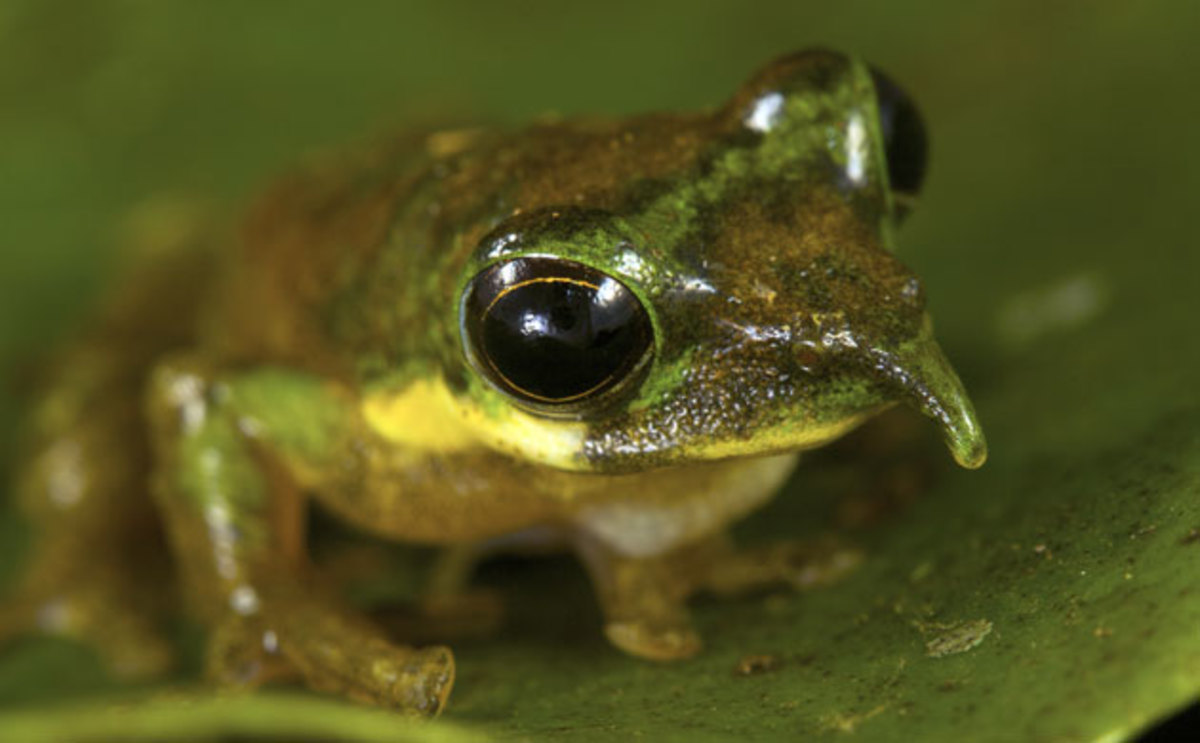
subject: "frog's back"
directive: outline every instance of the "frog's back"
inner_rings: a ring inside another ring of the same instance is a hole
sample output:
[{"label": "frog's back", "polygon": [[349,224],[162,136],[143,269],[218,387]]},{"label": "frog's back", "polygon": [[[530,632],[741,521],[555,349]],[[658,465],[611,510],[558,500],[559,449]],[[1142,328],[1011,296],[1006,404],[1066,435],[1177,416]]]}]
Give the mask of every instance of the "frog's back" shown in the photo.
[{"label": "frog's back", "polygon": [[202,343],[205,353],[226,362],[273,362],[342,379],[361,378],[364,367],[391,367],[446,351],[446,337],[431,340],[448,313],[462,264],[483,235],[506,217],[552,205],[588,204],[595,207],[621,209],[696,162],[698,153],[712,142],[713,118],[694,114],[658,114],[622,119],[547,120],[517,131],[494,128],[408,131],[367,147],[316,162],[278,181],[251,210],[221,272],[219,292],[204,320]]},{"label": "frog's back", "polygon": [[213,295],[201,318],[199,343],[203,354],[223,363],[256,362],[277,363],[340,377],[350,373],[352,365],[332,343],[328,306],[386,241],[398,210],[421,187],[429,168],[428,131],[411,131],[369,147],[318,157],[276,181],[253,205],[230,244],[221,252]]}]

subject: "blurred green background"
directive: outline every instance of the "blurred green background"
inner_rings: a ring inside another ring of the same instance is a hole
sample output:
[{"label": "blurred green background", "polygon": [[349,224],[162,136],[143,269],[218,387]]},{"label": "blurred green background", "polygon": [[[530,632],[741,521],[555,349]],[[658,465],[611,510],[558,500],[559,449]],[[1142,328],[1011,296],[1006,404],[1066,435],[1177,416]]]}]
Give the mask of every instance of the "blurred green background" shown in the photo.
[{"label": "blurred green background", "polygon": [[[979,473],[950,472],[942,461],[930,492],[884,521],[848,526],[831,515],[859,473],[837,459],[819,460],[780,503],[747,527],[749,538],[844,528],[872,554],[861,575],[822,594],[700,608],[711,651],[695,663],[663,669],[618,657],[595,640],[526,631],[463,649],[461,681],[447,718],[482,731],[586,739],[630,735],[854,736],[866,740],[1120,740],[1200,694],[1200,546],[1188,537],[1200,524],[1200,259],[1190,218],[1200,192],[1198,4],[1186,2],[651,2],[128,2],[0,1],[0,365],[13,378],[78,319],[112,267],[132,218],[166,199],[201,199],[228,216],[279,168],[311,151],[419,120],[474,118],[512,123],[545,111],[619,113],[716,105],[756,66],[784,51],[820,44],[859,53],[903,83],[924,109],[934,154],[922,203],[900,235],[903,257],[924,277],[942,341],[975,398],[992,445],[992,461]],[[108,689],[86,653],[43,641],[0,658],[0,705],[13,707]],[[533,568],[512,588],[531,602],[571,584],[582,616],[592,611],[580,577],[569,568]],[[926,634],[986,619],[994,629],[977,647],[952,658],[930,658]],[[781,653],[788,662],[764,678],[734,679],[729,670],[749,647]],[[0,522],[2,572],[11,573],[25,535],[11,517]],[[0,398],[0,443],[10,452],[19,400],[11,384]],[[559,600],[540,613],[551,628]]]}]

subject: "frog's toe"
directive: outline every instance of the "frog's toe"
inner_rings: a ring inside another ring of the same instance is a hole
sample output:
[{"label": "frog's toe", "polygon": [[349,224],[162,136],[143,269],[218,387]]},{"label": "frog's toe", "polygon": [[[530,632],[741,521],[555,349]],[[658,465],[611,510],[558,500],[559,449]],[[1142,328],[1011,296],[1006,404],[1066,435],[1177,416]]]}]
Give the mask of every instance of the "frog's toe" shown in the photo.
[{"label": "frog's toe", "polygon": [[444,707],[452,689],[455,677],[455,663],[452,652],[442,645],[417,649],[380,642],[371,642],[368,653],[359,658],[331,649],[329,657],[297,659],[310,688],[320,691],[344,694],[365,703],[393,708],[398,711],[428,717],[437,716]]},{"label": "frog's toe", "polygon": [[665,625],[645,620],[610,621],[605,626],[606,637],[615,646],[627,653],[644,659],[658,661],[671,661],[687,659],[696,655],[702,648],[702,642],[697,632],[687,622],[673,623]]},{"label": "frog's toe", "polygon": [[434,646],[400,654],[399,658],[382,658],[372,665],[371,673],[389,698],[379,700],[405,710],[411,710],[427,716],[437,716],[443,709],[452,689],[455,677],[455,664],[452,652],[444,646]]}]

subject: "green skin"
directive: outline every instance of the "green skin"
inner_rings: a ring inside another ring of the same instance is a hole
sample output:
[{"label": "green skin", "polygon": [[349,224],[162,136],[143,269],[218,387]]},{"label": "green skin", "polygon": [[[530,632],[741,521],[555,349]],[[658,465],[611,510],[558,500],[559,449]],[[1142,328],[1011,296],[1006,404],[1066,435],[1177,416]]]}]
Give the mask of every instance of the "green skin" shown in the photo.
[{"label": "green skin", "polygon": [[[137,327],[149,316],[195,317],[194,332],[163,331],[133,354],[116,331],[79,342],[72,374],[60,373],[40,405],[21,498],[45,534],[21,606],[33,611],[53,600],[70,609],[55,629],[93,639],[104,625],[110,659],[132,672],[157,670],[165,660],[130,606],[143,606],[128,563],[80,569],[81,556],[100,564],[147,499],[115,493],[138,491],[150,464],[121,454],[143,441],[151,451],[153,492],[191,604],[212,628],[207,669],[221,684],[252,685],[281,674],[299,675],[313,687],[429,715],[442,708],[453,680],[453,659],[446,648],[404,648],[313,583],[302,550],[305,495],[366,530],[397,540],[461,546],[448,574],[500,540],[547,540],[577,551],[593,577],[611,641],[631,654],[658,659],[686,658],[700,648],[683,604],[697,590],[728,593],[813,574],[834,577],[850,560],[784,546],[737,553],[721,538],[725,526],[770,499],[801,450],[822,445],[890,404],[906,402],[936,420],[956,461],[975,468],[987,451],[971,405],[932,337],[919,282],[891,253],[897,209],[889,187],[872,80],[864,63],[835,53],[814,50],[776,60],[714,112],[539,123],[517,133],[481,130],[406,136],[355,159],[315,167],[283,182],[258,205],[200,298],[130,285],[124,307],[108,310],[107,328]],[[461,298],[471,279],[486,266],[520,256],[564,257],[616,277],[640,299],[654,327],[649,363],[615,392],[555,414],[521,405],[481,375],[462,338]],[[116,411],[87,417],[92,435],[69,466],[60,455],[96,398]],[[63,467],[73,467],[85,484],[70,507],[45,505],[62,494]],[[149,412],[150,434],[129,422],[140,403]],[[100,512],[109,529],[81,529]]]}]

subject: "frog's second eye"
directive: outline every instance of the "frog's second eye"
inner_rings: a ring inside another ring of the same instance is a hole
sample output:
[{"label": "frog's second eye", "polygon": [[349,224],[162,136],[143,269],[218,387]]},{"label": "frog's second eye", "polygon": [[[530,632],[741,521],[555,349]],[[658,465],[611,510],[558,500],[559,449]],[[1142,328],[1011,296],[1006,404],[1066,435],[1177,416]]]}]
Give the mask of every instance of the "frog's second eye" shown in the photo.
[{"label": "frog's second eye", "polygon": [[536,408],[575,409],[630,381],[645,364],[654,338],[651,322],[640,301],[625,285],[610,276],[582,264],[554,258],[529,257],[511,260],[487,268],[472,279],[463,298],[462,319],[464,341],[475,364],[494,385],[513,397]]},{"label": "frog's second eye", "polygon": [[911,198],[918,194],[924,177],[928,150],[928,142],[922,119],[915,105],[906,93],[896,83],[879,71],[872,67],[871,76],[874,84],[886,157],[890,185],[893,191]]}]

